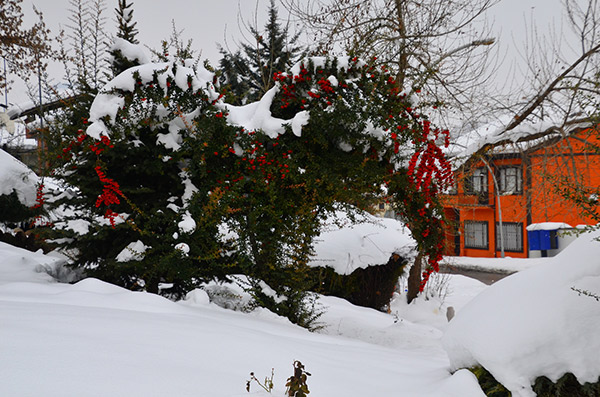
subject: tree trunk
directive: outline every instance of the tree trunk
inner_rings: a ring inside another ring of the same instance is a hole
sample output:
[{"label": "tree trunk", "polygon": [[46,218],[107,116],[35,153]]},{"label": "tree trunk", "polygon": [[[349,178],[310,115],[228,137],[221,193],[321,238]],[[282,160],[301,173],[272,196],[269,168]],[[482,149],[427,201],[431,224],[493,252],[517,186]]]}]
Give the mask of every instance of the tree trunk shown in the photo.
[{"label": "tree trunk", "polygon": [[421,279],[422,259],[422,255],[420,252],[416,257],[413,264],[409,270],[407,298],[407,303],[411,303],[418,295],[420,291]]}]

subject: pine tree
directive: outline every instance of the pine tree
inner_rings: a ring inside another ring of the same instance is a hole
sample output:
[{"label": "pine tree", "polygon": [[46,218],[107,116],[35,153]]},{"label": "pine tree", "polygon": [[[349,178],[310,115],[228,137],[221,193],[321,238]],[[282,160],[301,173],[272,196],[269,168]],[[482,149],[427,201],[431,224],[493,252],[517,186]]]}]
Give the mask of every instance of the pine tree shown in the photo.
[{"label": "pine tree", "polygon": [[[127,0],[119,0],[118,6],[115,10],[118,26],[117,37],[126,41],[132,44],[138,44],[139,42],[136,38],[138,31],[134,26],[138,23],[133,21],[133,3],[127,3]],[[120,49],[113,49],[110,53],[112,57],[111,64],[111,69],[114,77],[117,75],[131,67],[139,65],[139,61],[126,58],[122,53]]]},{"label": "pine tree", "polygon": [[138,23],[133,21],[133,8],[132,10],[133,3],[127,4],[127,0],[119,0],[118,8],[115,9],[117,17],[118,27],[117,37],[121,38],[128,41],[133,44],[137,44],[139,43],[136,37],[138,31],[134,26]]},{"label": "pine tree", "polygon": [[268,12],[268,20],[264,28],[264,32],[260,32],[256,27],[249,26],[250,34],[255,41],[251,43],[241,43],[241,49],[232,53],[222,48],[220,50],[223,57],[220,61],[222,91],[226,96],[228,102],[235,104],[240,104],[244,101],[251,102],[257,100],[274,85],[273,73],[287,71],[299,58],[301,54],[301,48],[296,45],[299,35],[290,36],[288,26],[282,27],[278,18],[278,11],[274,0],[271,0]]}]

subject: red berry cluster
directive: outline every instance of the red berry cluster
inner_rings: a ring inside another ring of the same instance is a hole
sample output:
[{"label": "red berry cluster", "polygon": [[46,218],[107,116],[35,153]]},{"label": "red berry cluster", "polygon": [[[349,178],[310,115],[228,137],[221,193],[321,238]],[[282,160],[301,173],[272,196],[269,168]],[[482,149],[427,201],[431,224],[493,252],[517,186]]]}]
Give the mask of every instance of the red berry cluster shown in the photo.
[{"label": "red berry cluster", "polygon": [[43,183],[39,183],[36,189],[36,204],[31,208],[35,209],[40,208],[44,205],[44,195],[43,191],[44,187],[44,183],[42,182]]},{"label": "red berry cluster", "polygon": [[[118,196],[125,197],[121,191],[118,183],[112,179],[107,177],[100,166],[96,166],[95,169],[97,175],[103,186],[103,192],[97,198],[95,205],[98,209],[103,204],[109,206],[112,204],[120,204],[120,200]],[[118,215],[117,213],[108,208],[104,216],[108,219],[113,227],[115,226],[115,219]]]},{"label": "red berry cluster", "polygon": [[62,149],[63,155],[60,154],[56,157],[59,159],[63,159],[70,160],[72,156],[71,152],[75,146],[80,146],[87,137],[85,133],[82,129],[78,129],[78,136],[67,145],[68,146]]},{"label": "red berry cluster", "polygon": [[[100,141],[89,145],[89,149],[94,153],[99,156],[105,149],[106,148],[114,148],[114,145],[113,145],[108,137],[103,135]],[[104,147],[101,146],[104,145]]]}]

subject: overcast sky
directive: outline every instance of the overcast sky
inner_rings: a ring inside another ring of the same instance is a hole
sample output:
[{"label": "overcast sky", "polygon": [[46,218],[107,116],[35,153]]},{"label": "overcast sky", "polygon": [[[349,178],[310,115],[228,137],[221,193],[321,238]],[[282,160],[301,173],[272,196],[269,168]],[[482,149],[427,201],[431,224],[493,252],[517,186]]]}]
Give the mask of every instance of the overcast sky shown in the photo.
[{"label": "overcast sky", "polygon": [[[223,44],[226,37],[230,45],[240,36],[240,29],[238,25],[239,15],[245,20],[252,18],[255,10],[259,9],[258,26],[264,26],[269,0],[257,0],[246,0],[134,0],[134,16],[139,32],[138,38],[140,42],[154,48],[159,48],[161,40],[168,38],[172,30],[172,20],[179,30],[184,29],[183,39],[193,39],[195,49],[202,52],[203,58],[208,58],[214,64],[219,60],[217,43]],[[523,45],[525,21],[535,19],[540,31],[545,32],[550,25],[560,26],[562,6],[560,0],[502,0],[493,9],[488,18],[493,21],[494,29],[503,53],[510,59],[518,56],[517,48]],[[23,11],[31,17],[32,4],[43,12],[47,24],[53,33],[57,33],[60,25],[68,24],[69,8],[69,0],[23,0]],[[117,5],[117,0],[106,0],[107,28],[114,33],[115,29],[114,9]],[[25,99],[17,88],[9,92],[9,102],[18,102]],[[25,20],[27,26],[34,20],[30,18]]]}]

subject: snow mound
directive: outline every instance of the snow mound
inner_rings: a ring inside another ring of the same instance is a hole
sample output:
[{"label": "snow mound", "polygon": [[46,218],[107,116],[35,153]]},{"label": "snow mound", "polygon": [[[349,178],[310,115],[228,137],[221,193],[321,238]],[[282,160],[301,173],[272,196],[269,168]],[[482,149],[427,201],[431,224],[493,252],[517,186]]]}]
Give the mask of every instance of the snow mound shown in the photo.
[{"label": "snow mound", "polygon": [[0,241],[0,285],[12,282],[36,281],[44,283],[46,282],[50,283],[55,281],[50,274],[55,273],[57,267],[65,263],[62,259],[45,255],[41,251],[34,253],[27,250],[10,245]]},{"label": "snow mound", "polygon": [[600,332],[600,303],[594,299],[577,293],[573,288],[599,294],[600,276],[600,241],[600,231],[595,231],[581,236],[564,251],[543,265],[526,270],[503,279],[482,292],[479,296],[463,308],[451,322],[443,338],[443,344],[449,356],[452,370],[481,364],[516,397],[535,397],[530,385],[542,374],[554,381],[566,373],[573,373],[581,383],[596,382],[600,373]]}]

